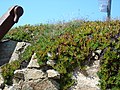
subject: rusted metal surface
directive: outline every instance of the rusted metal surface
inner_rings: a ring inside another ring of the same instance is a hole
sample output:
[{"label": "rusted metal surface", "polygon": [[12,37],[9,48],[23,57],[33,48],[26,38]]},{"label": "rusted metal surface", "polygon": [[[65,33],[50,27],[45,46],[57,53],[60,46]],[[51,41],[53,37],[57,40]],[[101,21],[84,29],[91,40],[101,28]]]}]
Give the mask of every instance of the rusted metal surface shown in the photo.
[{"label": "rusted metal surface", "polygon": [[23,12],[24,12],[22,7],[17,5],[13,6],[10,8],[9,9],[0,19],[0,41],[10,29],[14,24],[18,22],[19,18],[22,16]]}]

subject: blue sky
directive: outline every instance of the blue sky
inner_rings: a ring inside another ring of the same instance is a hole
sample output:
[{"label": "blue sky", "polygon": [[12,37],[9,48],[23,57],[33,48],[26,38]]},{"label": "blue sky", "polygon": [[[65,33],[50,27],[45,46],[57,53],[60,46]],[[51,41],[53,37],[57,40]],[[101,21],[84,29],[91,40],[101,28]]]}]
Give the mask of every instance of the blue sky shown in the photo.
[{"label": "blue sky", "polygon": [[[19,5],[23,7],[24,9],[24,13],[22,17],[21,17],[19,21],[16,25],[16,26],[28,24],[32,24],[33,25],[43,23],[54,23],[60,21],[67,21],[75,19],[79,19],[96,20],[105,20],[106,14],[107,13],[100,12],[99,8],[100,6],[100,0],[0,0],[0,16],[2,16],[8,9],[10,7],[13,5]],[[112,18],[120,18],[120,0],[112,0],[112,9],[111,13]],[[101,0],[103,1],[105,0]]]}]

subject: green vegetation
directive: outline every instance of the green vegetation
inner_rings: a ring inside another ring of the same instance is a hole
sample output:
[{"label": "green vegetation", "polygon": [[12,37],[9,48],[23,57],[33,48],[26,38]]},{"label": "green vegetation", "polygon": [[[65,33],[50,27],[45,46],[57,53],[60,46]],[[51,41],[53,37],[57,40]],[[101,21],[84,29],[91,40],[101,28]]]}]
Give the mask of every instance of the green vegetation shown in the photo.
[{"label": "green vegetation", "polygon": [[[100,57],[101,63],[100,72],[99,70],[98,75],[100,79],[100,86],[102,90],[111,89],[115,90],[120,89],[120,21],[118,20],[107,22],[93,21],[95,22],[89,21],[81,21],[77,20],[68,23],[50,24],[46,24],[44,25],[42,24],[34,26],[28,25],[17,27],[11,30],[5,37],[5,39],[10,39],[20,41],[24,41],[29,42],[33,45],[29,47],[28,46],[27,51],[25,51],[21,56],[21,60],[19,61],[29,60],[34,51],[35,52],[36,52],[38,60],[38,63],[42,66],[47,60],[51,59],[56,61],[56,65],[52,66],[55,69],[61,74],[61,78],[59,81],[61,90],[65,90],[69,88],[70,86],[74,84],[74,81],[70,78],[72,77],[72,73],[76,67],[78,67],[82,70],[85,70],[85,65],[91,65],[94,60],[92,56],[92,52],[96,50],[102,50],[102,52],[99,57]],[[13,71],[10,70],[10,72],[6,74],[3,68],[3,75],[5,79],[11,78],[12,77],[5,78],[8,76],[6,75],[11,76],[11,72],[12,73],[12,75],[14,70],[19,67],[19,65],[14,68],[12,68]],[[48,54],[48,52],[52,54],[52,57],[48,57],[47,52]],[[6,71],[7,65],[6,67],[4,66]]]},{"label": "green vegetation", "polygon": [[16,61],[9,64],[6,64],[6,65],[2,67],[2,74],[5,80],[5,83],[9,85],[12,85],[12,82],[14,71],[20,67],[20,62],[18,61]]}]

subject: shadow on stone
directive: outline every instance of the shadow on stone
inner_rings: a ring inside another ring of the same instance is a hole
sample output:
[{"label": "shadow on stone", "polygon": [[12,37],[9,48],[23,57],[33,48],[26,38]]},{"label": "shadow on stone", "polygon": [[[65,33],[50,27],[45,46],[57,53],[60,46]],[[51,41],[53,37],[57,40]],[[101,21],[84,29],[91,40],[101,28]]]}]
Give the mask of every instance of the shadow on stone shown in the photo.
[{"label": "shadow on stone", "polygon": [[8,63],[14,51],[17,44],[17,43],[18,42],[14,41],[9,40],[9,41],[0,42],[0,66],[5,65],[3,64]]}]

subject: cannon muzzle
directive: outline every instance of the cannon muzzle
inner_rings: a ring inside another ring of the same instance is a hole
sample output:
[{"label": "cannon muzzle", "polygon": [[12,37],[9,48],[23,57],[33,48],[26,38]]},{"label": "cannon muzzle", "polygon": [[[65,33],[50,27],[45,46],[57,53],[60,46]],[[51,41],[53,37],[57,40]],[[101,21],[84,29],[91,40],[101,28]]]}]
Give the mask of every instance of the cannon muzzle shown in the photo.
[{"label": "cannon muzzle", "polygon": [[10,30],[13,25],[18,22],[19,18],[23,15],[23,11],[24,12],[22,7],[17,5],[16,5],[14,6],[13,6],[10,8],[9,9],[0,19],[0,40],[4,37],[6,33]]}]

